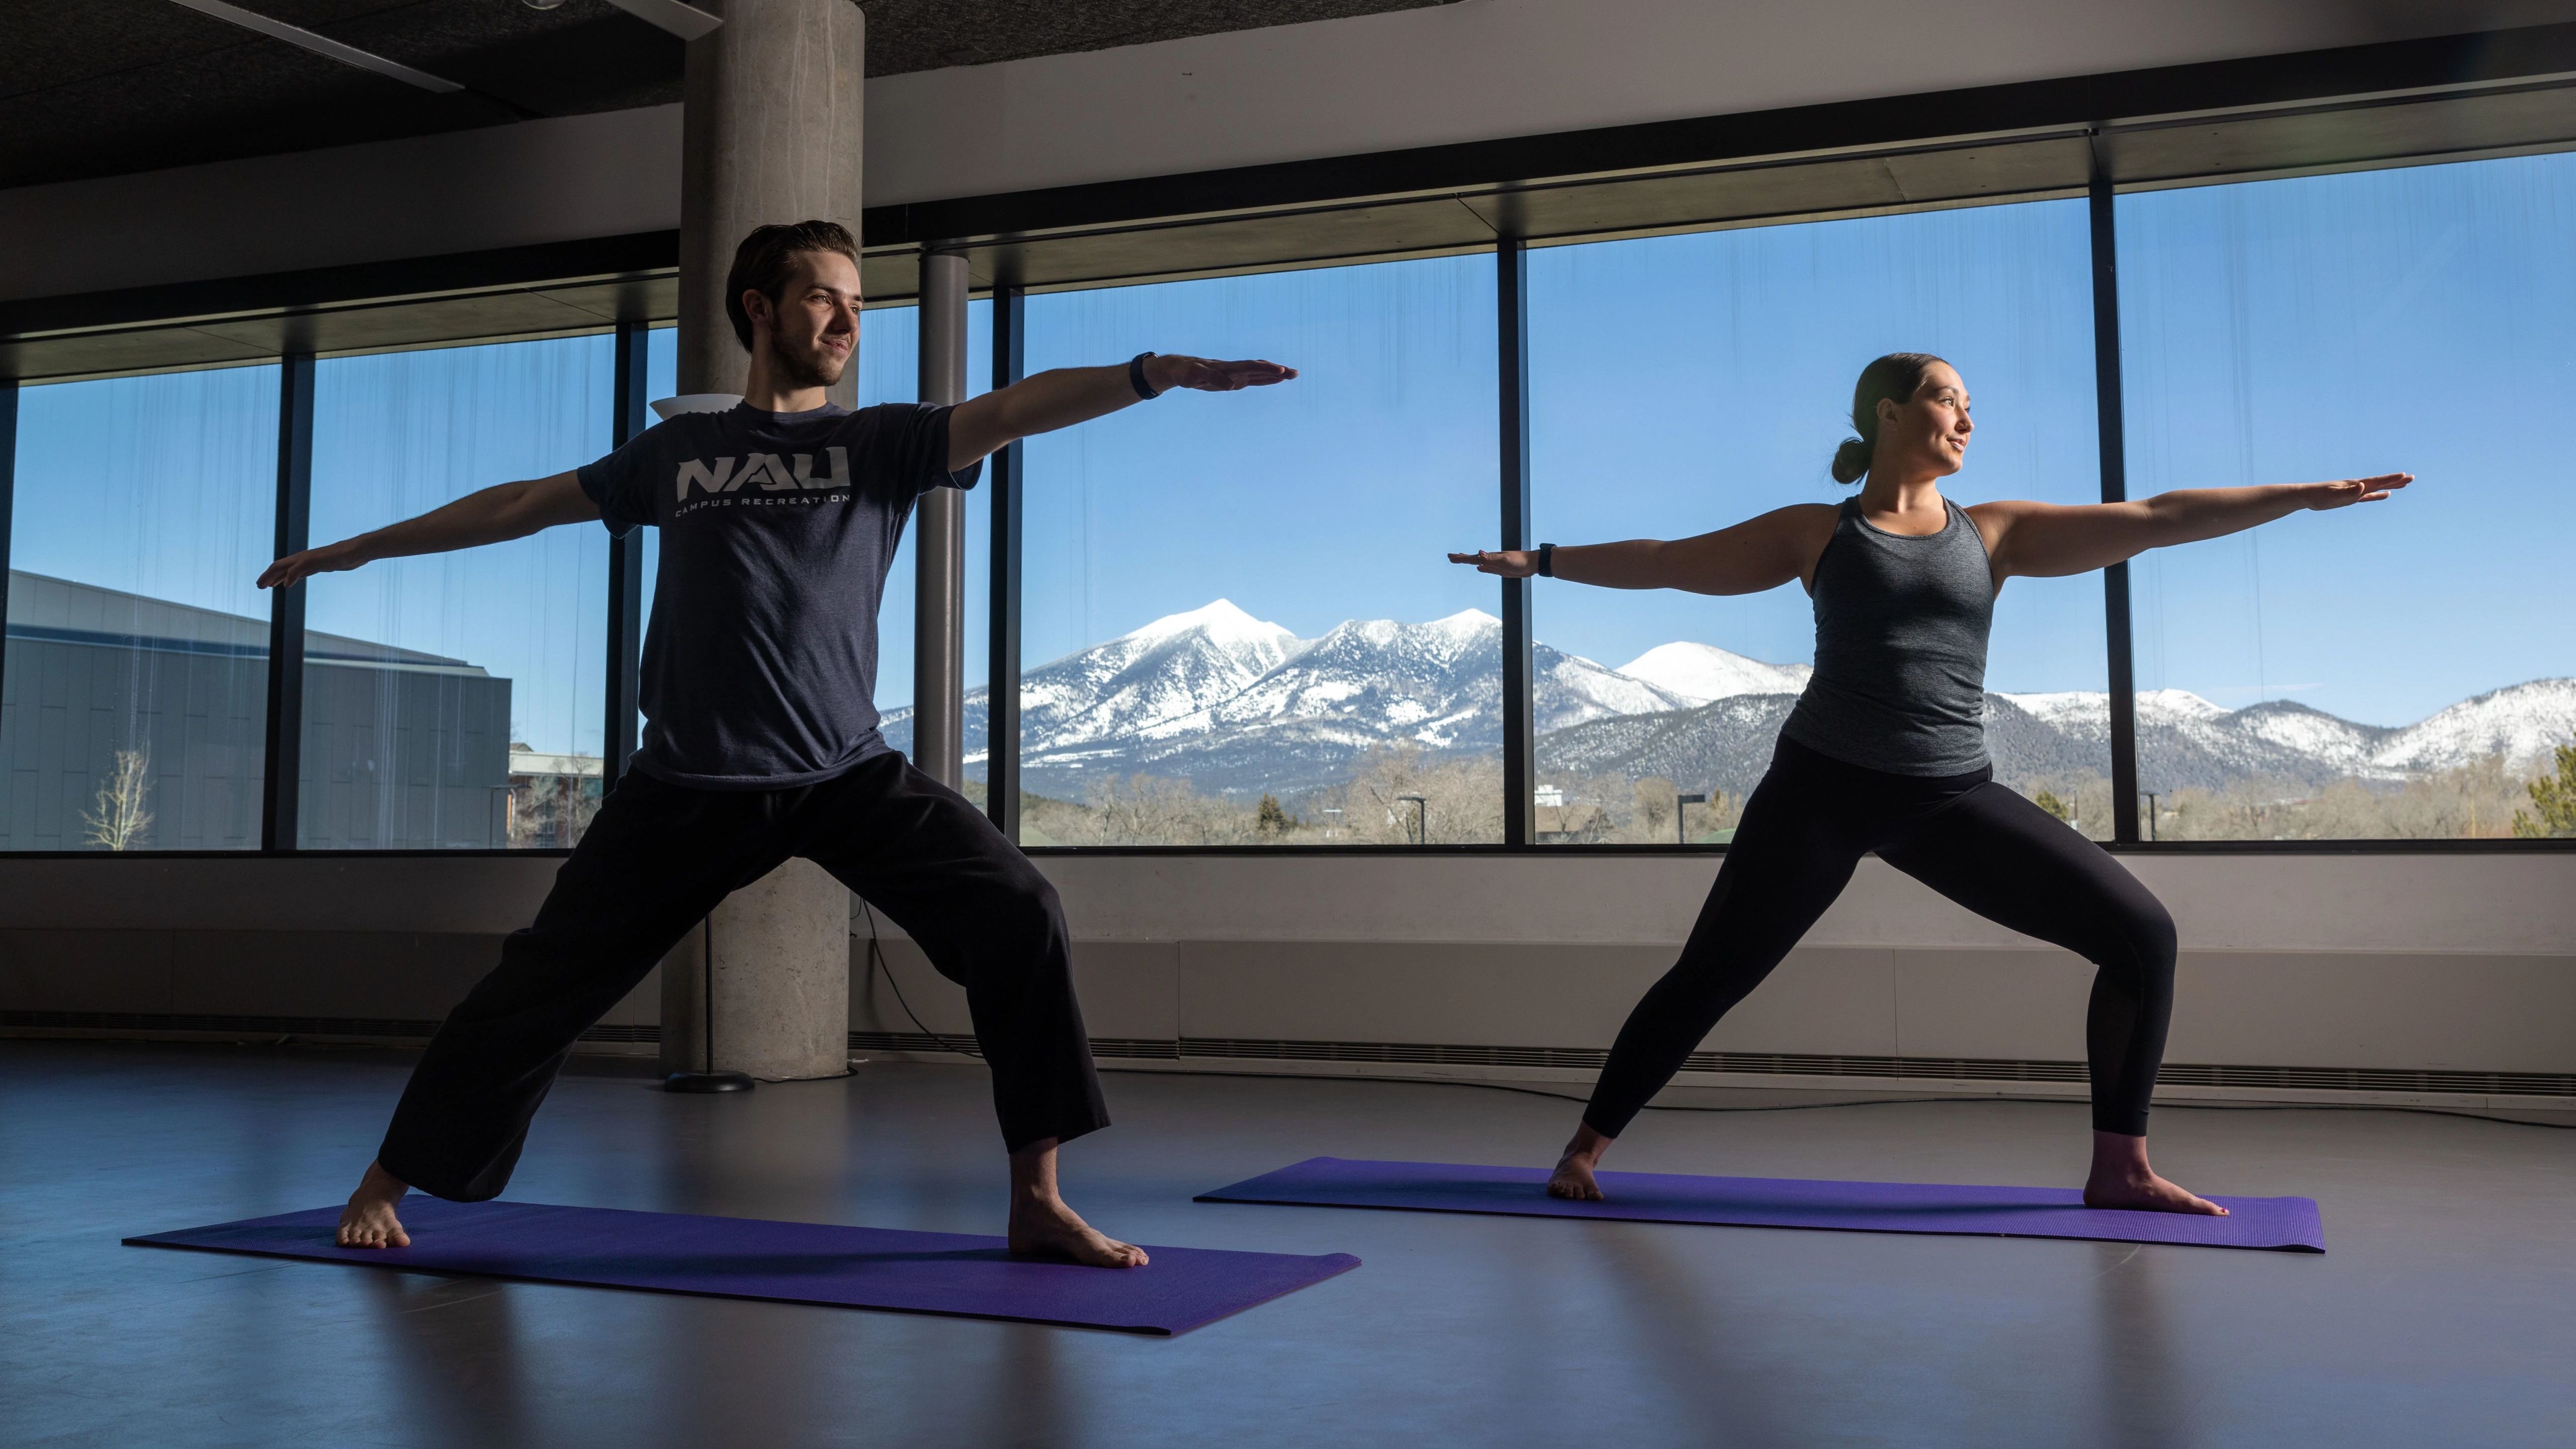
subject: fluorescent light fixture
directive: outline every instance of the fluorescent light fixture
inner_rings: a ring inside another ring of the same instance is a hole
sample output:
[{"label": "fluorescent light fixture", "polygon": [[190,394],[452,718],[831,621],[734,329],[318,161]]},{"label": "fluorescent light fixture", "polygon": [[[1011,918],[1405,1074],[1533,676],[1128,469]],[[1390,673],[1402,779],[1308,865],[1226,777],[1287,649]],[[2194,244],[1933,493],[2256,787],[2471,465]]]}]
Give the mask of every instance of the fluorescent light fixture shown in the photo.
[{"label": "fluorescent light fixture", "polygon": [[347,65],[385,75],[434,93],[453,93],[466,89],[461,85],[309,31],[218,0],[172,0],[178,5],[283,41]]},{"label": "fluorescent light fixture", "polygon": [[696,39],[712,31],[722,23],[721,18],[677,0],[608,0],[611,5],[687,41]]}]

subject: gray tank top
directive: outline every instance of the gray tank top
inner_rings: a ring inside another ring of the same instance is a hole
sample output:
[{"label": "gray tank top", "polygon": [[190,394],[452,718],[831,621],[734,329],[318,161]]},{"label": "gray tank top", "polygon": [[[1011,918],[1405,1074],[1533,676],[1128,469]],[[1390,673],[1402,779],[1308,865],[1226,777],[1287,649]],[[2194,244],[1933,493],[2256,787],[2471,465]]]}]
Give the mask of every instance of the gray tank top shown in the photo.
[{"label": "gray tank top", "polygon": [[1942,531],[1922,536],[1895,535],[1865,522],[1857,496],[1842,504],[1837,525],[1813,572],[1813,607],[1817,628],[1814,672],[1781,732],[1793,741],[1848,764],[1912,777],[1968,774],[1989,764],[1984,735],[1984,677],[1995,590],[1990,561],[1975,524],[1957,504],[1944,499],[1948,520]]}]

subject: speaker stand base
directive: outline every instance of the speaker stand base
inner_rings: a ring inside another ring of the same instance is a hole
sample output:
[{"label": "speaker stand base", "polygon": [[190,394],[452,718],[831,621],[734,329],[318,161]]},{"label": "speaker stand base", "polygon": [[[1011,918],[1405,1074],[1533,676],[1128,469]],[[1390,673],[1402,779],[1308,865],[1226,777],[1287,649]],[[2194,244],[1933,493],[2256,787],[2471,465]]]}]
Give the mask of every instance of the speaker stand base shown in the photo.
[{"label": "speaker stand base", "polygon": [[713,1070],[673,1072],[664,1079],[663,1089],[669,1092],[699,1094],[745,1092],[753,1090],[756,1084],[753,1078],[741,1072]]}]

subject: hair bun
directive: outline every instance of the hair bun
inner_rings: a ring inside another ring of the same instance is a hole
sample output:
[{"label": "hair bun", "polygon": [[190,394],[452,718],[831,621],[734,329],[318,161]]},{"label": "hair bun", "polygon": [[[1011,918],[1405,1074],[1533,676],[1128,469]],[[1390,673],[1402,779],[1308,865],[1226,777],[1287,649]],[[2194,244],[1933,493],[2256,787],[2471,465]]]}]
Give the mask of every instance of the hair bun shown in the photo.
[{"label": "hair bun", "polygon": [[1837,449],[1831,465],[1831,474],[1836,482],[1847,485],[1859,481],[1868,471],[1874,452],[1872,445],[1857,436],[1845,440]]}]

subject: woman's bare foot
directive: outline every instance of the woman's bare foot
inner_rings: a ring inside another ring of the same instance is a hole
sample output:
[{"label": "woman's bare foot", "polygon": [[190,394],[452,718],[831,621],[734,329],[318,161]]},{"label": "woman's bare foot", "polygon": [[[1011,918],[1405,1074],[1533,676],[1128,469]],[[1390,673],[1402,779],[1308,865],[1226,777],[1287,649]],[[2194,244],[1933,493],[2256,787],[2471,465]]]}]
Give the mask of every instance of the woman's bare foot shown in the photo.
[{"label": "woman's bare foot", "polygon": [[395,1205],[410,1189],[378,1164],[371,1163],[340,1217],[335,1243],[344,1248],[409,1247],[410,1240],[396,1214]]},{"label": "woman's bare foot", "polygon": [[1115,1268],[1142,1267],[1150,1260],[1142,1248],[1108,1238],[1091,1227],[1058,1198],[1042,1201],[1014,1197],[1007,1235],[1008,1250],[1013,1254],[1062,1258],[1087,1266]]},{"label": "woman's bare foot", "polygon": [[1601,1201],[1605,1197],[1594,1175],[1598,1162],[1612,1139],[1603,1136],[1587,1125],[1582,1125],[1566,1147],[1547,1184],[1547,1193],[1555,1198],[1585,1201]]},{"label": "woman's bare foot", "polygon": [[2094,1137],[2093,1162],[2082,1199],[2087,1207],[2222,1216],[2230,1215],[2226,1208],[2199,1197],[2156,1174],[2148,1164],[2144,1138],[2096,1130]]},{"label": "woman's bare foot", "polygon": [[1010,1253],[1068,1259],[1080,1265],[1109,1268],[1144,1267],[1150,1260],[1144,1249],[1109,1238],[1092,1228],[1063,1201],[1058,1190],[1056,1167],[1058,1140],[1049,1137],[1011,1154],[1011,1201],[1006,1240]]}]

